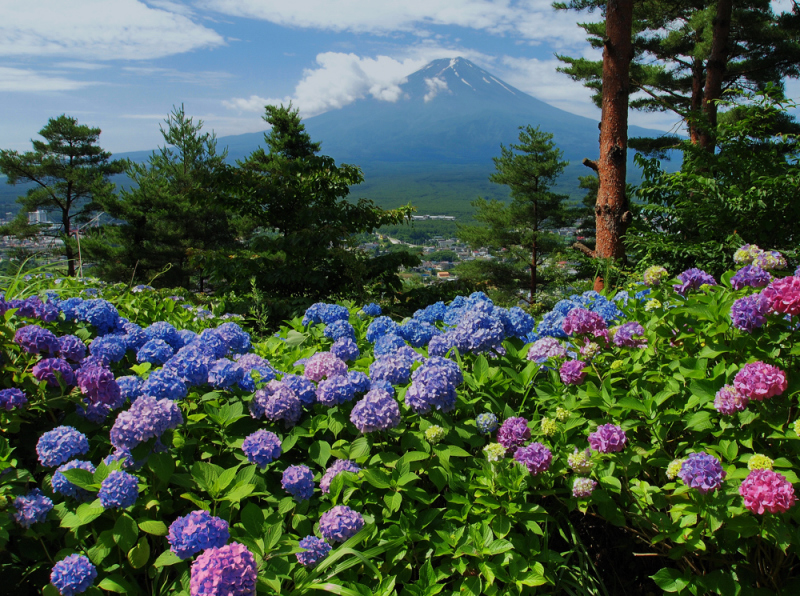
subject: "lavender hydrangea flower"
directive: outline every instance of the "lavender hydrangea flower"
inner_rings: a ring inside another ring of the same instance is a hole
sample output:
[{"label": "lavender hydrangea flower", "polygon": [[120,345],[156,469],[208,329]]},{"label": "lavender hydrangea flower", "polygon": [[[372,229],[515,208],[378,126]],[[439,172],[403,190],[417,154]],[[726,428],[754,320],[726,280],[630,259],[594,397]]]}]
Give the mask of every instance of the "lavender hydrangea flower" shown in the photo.
[{"label": "lavender hydrangea flower", "polygon": [[15,497],[13,505],[16,511],[12,514],[12,519],[25,528],[29,528],[34,524],[46,521],[47,515],[53,508],[53,503],[51,499],[47,497],[38,488],[32,490],[27,495]]},{"label": "lavender hydrangea flower", "polygon": [[644,333],[644,328],[638,322],[632,321],[616,327],[613,337],[613,342],[616,346],[632,348],[642,348],[647,346],[648,340],[643,337]]},{"label": "lavender hydrangea flower", "polygon": [[364,525],[364,519],[359,513],[344,505],[338,505],[323,514],[320,519],[319,526],[320,531],[324,538],[330,543],[343,542],[356,534]]},{"label": "lavender hydrangea flower", "polygon": [[696,489],[701,493],[705,494],[720,487],[727,473],[722,468],[721,462],[715,457],[705,452],[691,454],[687,457],[682,465],[679,475],[681,479],[686,485]]},{"label": "lavender hydrangea flower", "polygon": [[589,443],[592,449],[601,453],[619,452],[623,450],[627,441],[626,433],[621,427],[611,424],[599,425],[597,430],[589,435]]},{"label": "lavender hydrangea flower", "polygon": [[325,472],[320,481],[320,487],[323,493],[325,494],[329,493],[331,483],[335,477],[337,475],[342,472],[360,473],[361,469],[360,467],[350,460],[337,459]]},{"label": "lavender hydrangea flower", "polygon": [[535,342],[530,348],[527,355],[527,359],[541,364],[545,362],[550,358],[562,358],[566,357],[566,349],[560,341],[553,337],[543,337]]},{"label": "lavender hydrangea flower", "polygon": [[69,496],[81,501],[86,500],[90,497],[91,493],[69,482],[62,472],[73,469],[81,469],[94,474],[96,468],[91,462],[78,460],[73,460],[64,464],[57,468],[51,479],[51,485],[54,491],[65,496]]},{"label": "lavender hydrangea flower", "polygon": [[731,308],[731,317],[734,327],[743,331],[750,333],[755,329],[763,326],[766,321],[766,316],[770,310],[770,303],[768,299],[761,294],[754,294],[737,299],[733,304]]},{"label": "lavender hydrangea flower", "polygon": [[215,361],[209,368],[208,377],[208,381],[210,385],[216,388],[225,389],[229,388],[238,383],[242,379],[243,373],[242,369],[232,361],[226,358],[222,358]]},{"label": "lavender hydrangea flower", "polygon": [[168,540],[171,551],[181,559],[186,559],[209,548],[216,548],[224,546],[230,538],[228,523],[223,519],[213,516],[205,510],[197,510],[177,519],[169,526]]},{"label": "lavender hydrangea flower", "polygon": [[52,467],[60,465],[79,455],[86,454],[89,450],[88,438],[82,433],[70,426],[60,426],[43,434],[37,442],[36,450],[40,464],[45,467]]},{"label": "lavender hydrangea flower", "polygon": [[432,365],[419,368],[416,372],[415,377],[405,395],[405,403],[418,414],[427,414],[433,408],[445,413],[455,409],[457,397],[456,390],[450,379],[450,371],[443,367]]},{"label": "lavender hydrangea flower", "polygon": [[10,411],[14,409],[22,406],[28,401],[26,396],[19,388],[10,388],[6,389],[0,390],[0,408]]},{"label": "lavender hydrangea flower", "polygon": [[747,265],[736,272],[730,281],[732,286],[735,290],[740,290],[745,287],[761,288],[767,286],[773,279],[771,274],[756,265]]},{"label": "lavender hydrangea flower", "polygon": [[528,422],[525,418],[519,417],[510,417],[503,422],[498,431],[497,439],[500,444],[508,450],[522,446],[525,442],[531,438],[531,433],[528,427]]},{"label": "lavender hydrangea flower", "polygon": [[331,550],[331,546],[323,540],[315,536],[309,535],[299,541],[299,547],[305,550],[296,553],[297,561],[306,568],[313,568],[317,563],[325,558]]},{"label": "lavender hydrangea flower", "polygon": [[98,496],[102,505],[106,509],[116,508],[123,509],[132,506],[136,501],[139,494],[137,478],[126,472],[118,470],[114,470],[102,481]]},{"label": "lavender hydrangea flower", "polygon": [[62,596],[71,596],[85,592],[94,582],[98,575],[95,567],[86,556],[78,554],[72,554],[57,562],[51,570],[50,583],[54,585]]},{"label": "lavender hydrangea flower", "polygon": [[300,401],[290,387],[282,382],[270,381],[266,386],[256,392],[250,406],[251,416],[257,419],[263,416],[272,421],[283,420],[287,427],[292,426],[298,422],[302,413],[302,409]]},{"label": "lavender hydrangea flower", "polygon": [[314,488],[313,475],[308,466],[302,465],[294,465],[287,468],[282,475],[282,487],[297,501],[309,500],[313,496]]},{"label": "lavender hydrangea flower", "polygon": [[415,380],[424,374],[424,370],[431,367],[435,367],[444,370],[449,382],[455,387],[460,386],[463,382],[463,374],[458,364],[450,359],[434,356],[426,360],[418,369],[413,372],[411,380]]},{"label": "lavender hydrangea flower", "polygon": [[242,449],[249,462],[257,465],[263,470],[270,463],[280,457],[282,450],[280,439],[274,433],[262,429],[254,432],[245,438],[242,445]]},{"label": "lavender hydrangea flower", "polygon": [[476,426],[480,434],[485,435],[495,431],[498,427],[498,419],[493,413],[487,412],[479,414],[476,418]]},{"label": "lavender hydrangea flower", "polygon": [[573,484],[572,493],[575,498],[586,498],[590,497],[597,485],[597,482],[590,478],[579,477],[575,479]]},{"label": "lavender hydrangea flower", "polygon": [[188,389],[175,372],[168,368],[162,368],[151,373],[142,386],[142,394],[161,399],[168,399],[175,401],[182,399],[188,394]]},{"label": "lavender hydrangea flower", "polygon": [[79,362],[85,358],[86,354],[86,346],[81,339],[74,335],[65,335],[58,338],[59,346],[59,355],[60,357],[73,362]]},{"label": "lavender hydrangea flower", "polygon": [[720,414],[728,416],[740,411],[745,410],[749,402],[749,398],[740,393],[731,385],[725,385],[717,392],[714,401],[714,407]]},{"label": "lavender hydrangea flower", "polygon": [[40,381],[45,381],[49,387],[59,387],[59,377],[65,386],[69,387],[73,385],[75,381],[75,376],[72,368],[66,360],[59,358],[45,358],[36,363],[32,369],[32,373],[35,378]]},{"label": "lavender hydrangea flower", "polygon": [[329,352],[317,352],[305,363],[304,376],[313,381],[319,381],[326,377],[337,376],[344,376],[347,372],[347,364]]},{"label": "lavender hydrangea flower", "polygon": [[91,422],[101,423],[111,411],[120,407],[124,402],[119,385],[110,370],[96,366],[85,366],[77,371],[77,383],[84,397],[83,413]]},{"label": "lavender hydrangea flower", "polygon": [[323,405],[330,407],[350,401],[355,397],[355,387],[351,382],[347,375],[339,376],[338,375],[329,377],[318,384],[316,391],[317,402]]},{"label": "lavender hydrangea flower", "polygon": [[454,335],[456,345],[460,352],[482,353],[497,350],[505,337],[504,327],[500,318],[492,313],[484,312],[477,310],[471,310],[464,315],[458,323]]},{"label": "lavender hydrangea flower", "polygon": [[685,297],[688,290],[698,290],[703,285],[715,286],[717,283],[713,277],[704,271],[697,268],[691,268],[678,275],[678,280],[683,283],[673,286],[674,291]]},{"label": "lavender hydrangea flower", "polygon": [[395,355],[388,355],[377,358],[370,364],[369,375],[372,380],[384,380],[396,385],[407,383],[411,375],[411,361],[403,357]]},{"label": "lavender hydrangea flower", "polygon": [[518,447],[514,454],[514,459],[521,464],[525,465],[532,475],[536,475],[550,468],[552,460],[552,453],[544,444],[536,442],[529,445]]},{"label": "lavender hydrangea flower", "polygon": [[202,552],[192,564],[190,584],[191,588],[191,596],[254,596],[256,591],[257,567],[254,556],[243,544],[233,543],[220,547],[212,547]]},{"label": "lavender hydrangea flower", "polygon": [[439,335],[434,336],[430,341],[428,345],[428,352],[430,356],[436,356],[443,357],[453,349],[457,349],[457,339],[454,331],[450,331]]},{"label": "lavender hydrangea flower", "polygon": [[310,407],[316,402],[316,386],[308,379],[298,375],[287,374],[282,377],[281,382],[293,390],[303,406]]},{"label": "lavender hydrangea flower", "polygon": [[733,384],[737,391],[743,395],[753,400],[759,401],[782,394],[789,387],[785,372],[775,366],[760,361],[756,361],[745,365],[735,376]]},{"label": "lavender hydrangea flower", "polygon": [[111,334],[95,338],[89,345],[89,350],[92,355],[103,359],[108,362],[118,362],[124,358],[127,346],[123,335]]},{"label": "lavender hydrangea flower", "polygon": [[343,361],[355,361],[360,355],[359,349],[355,341],[347,336],[336,340],[331,347],[330,350],[336,357]]},{"label": "lavender hydrangea flower", "polygon": [[587,373],[583,371],[586,365],[583,361],[577,360],[568,360],[561,365],[559,372],[561,380],[564,384],[571,385],[577,385],[583,382]]},{"label": "lavender hydrangea flower", "polygon": [[361,433],[379,432],[393,428],[399,424],[401,417],[399,407],[394,398],[386,392],[379,389],[372,389],[354,406],[350,416],[351,421]]},{"label": "lavender hydrangea flower", "polygon": [[48,354],[57,354],[60,350],[60,345],[57,337],[52,332],[37,325],[26,325],[17,330],[14,337],[14,342],[21,346],[27,352],[31,354],[43,353]]},{"label": "lavender hydrangea flower", "polygon": [[121,412],[117,417],[110,431],[111,444],[117,449],[132,450],[141,443],[153,438],[159,439],[166,430],[173,429],[184,421],[180,409],[176,403],[166,398],[158,400],[153,397],[145,395],[138,398],[134,401],[129,410]]},{"label": "lavender hydrangea flower", "polygon": [[164,364],[173,356],[174,352],[173,348],[165,341],[160,339],[150,339],[137,350],[137,362],[148,362],[156,366]]}]

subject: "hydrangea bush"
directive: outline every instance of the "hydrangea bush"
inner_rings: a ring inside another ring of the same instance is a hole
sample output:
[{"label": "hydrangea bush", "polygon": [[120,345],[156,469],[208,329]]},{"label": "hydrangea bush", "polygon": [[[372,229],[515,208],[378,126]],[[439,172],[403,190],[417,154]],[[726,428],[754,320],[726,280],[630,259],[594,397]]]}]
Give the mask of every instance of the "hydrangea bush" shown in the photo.
[{"label": "hydrangea bush", "polygon": [[25,591],[47,594],[304,594],[322,591],[351,595],[624,593],[611,572],[592,563],[593,542],[612,531],[632,553],[646,554],[647,589],[690,594],[770,594],[800,590],[794,570],[800,550],[800,512],[796,504],[800,380],[798,340],[800,279],[788,274],[784,257],[749,247],[736,257],[748,270],[714,279],[703,271],[647,270],[643,285],[607,297],[592,291],[563,300],[537,321],[519,309],[499,308],[482,292],[433,305],[397,322],[375,305],[317,304],[272,337],[257,339],[210,306],[155,292],[51,278],[8,284],[0,301],[0,508],[0,545],[9,555],[0,565],[7,581]]}]

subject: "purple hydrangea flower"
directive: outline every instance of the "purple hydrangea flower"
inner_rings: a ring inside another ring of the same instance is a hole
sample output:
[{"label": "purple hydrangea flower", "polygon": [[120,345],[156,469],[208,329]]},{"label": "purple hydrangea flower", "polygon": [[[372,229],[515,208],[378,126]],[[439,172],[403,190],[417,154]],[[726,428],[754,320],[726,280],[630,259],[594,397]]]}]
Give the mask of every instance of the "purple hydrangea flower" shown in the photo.
[{"label": "purple hydrangea flower", "polygon": [[727,416],[732,415],[737,412],[745,410],[749,402],[749,398],[740,393],[731,385],[724,385],[716,394],[714,404],[715,409],[721,414]]},{"label": "purple hydrangea flower", "polygon": [[59,356],[67,360],[75,362],[79,362],[85,358],[86,354],[86,346],[81,339],[74,335],[65,335],[58,338],[59,346]]},{"label": "purple hydrangea flower", "polygon": [[108,362],[118,362],[124,358],[127,346],[123,335],[111,334],[103,336],[97,337],[90,343],[89,350],[91,354]]},{"label": "purple hydrangea flower", "polygon": [[114,470],[102,481],[98,496],[102,504],[105,509],[118,508],[123,509],[132,506],[136,501],[139,494],[137,478],[126,472],[118,470]]},{"label": "purple hydrangea flower", "polygon": [[254,596],[256,590],[257,568],[254,556],[243,544],[233,543],[220,547],[212,547],[202,552],[193,563],[191,569],[191,596]]},{"label": "purple hydrangea flower", "polygon": [[299,541],[299,547],[305,550],[296,553],[297,561],[306,568],[313,568],[316,564],[327,556],[331,550],[331,546],[323,540],[315,536],[309,535]]},{"label": "purple hydrangea flower", "polygon": [[627,441],[626,433],[621,427],[611,424],[599,425],[597,430],[589,435],[589,443],[592,449],[601,453],[619,452],[623,450]]},{"label": "purple hydrangea flower", "polygon": [[216,335],[222,338],[227,347],[227,352],[234,353],[243,354],[251,349],[251,339],[249,334],[243,331],[239,325],[233,322],[227,322],[220,325],[215,329]]},{"label": "purple hydrangea flower", "polygon": [[343,338],[337,339],[331,347],[330,350],[335,356],[343,361],[355,361],[360,355],[359,349],[355,341],[347,336]]},{"label": "purple hydrangea flower", "polygon": [[717,283],[713,277],[704,271],[696,268],[691,268],[678,275],[678,280],[682,282],[680,285],[673,285],[673,289],[684,298],[689,290],[698,290],[703,285],[715,286]]},{"label": "purple hydrangea flower", "polygon": [[552,453],[543,443],[536,442],[526,446],[521,446],[517,448],[514,455],[514,459],[521,464],[525,465],[532,475],[536,475],[550,468],[552,460]]},{"label": "purple hydrangea flower", "polygon": [[142,394],[160,399],[168,399],[175,401],[182,399],[188,394],[188,389],[178,375],[169,368],[163,368],[152,372],[142,386]]},{"label": "purple hydrangea flower", "polygon": [[282,475],[282,487],[298,501],[308,500],[313,496],[314,488],[313,474],[307,466],[303,465],[294,465],[287,468]]},{"label": "purple hydrangea flower", "polygon": [[95,567],[86,556],[78,554],[72,554],[57,562],[52,569],[50,577],[50,581],[57,589],[62,596],[71,596],[85,592],[94,582],[98,575]]},{"label": "purple hydrangea flower", "polygon": [[372,380],[382,380],[390,382],[392,384],[403,384],[407,383],[411,375],[411,370],[412,362],[406,358],[395,354],[378,357],[370,364],[369,375]]},{"label": "purple hydrangea flower", "polygon": [[198,345],[190,345],[182,348],[171,358],[165,363],[164,368],[173,372],[181,382],[188,386],[198,386],[206,384],[208,380],[209,364],[213,361],[210,355],[205,354]]},{"label": "purple hydrangea flower", "polygon": [[31,490],[27,495],[15,497],[13,505],[16,511],[12,514],[12,519],[25,528],[29,528],[35,523],[40,523],[46,521],[47,515],[53,508],[53,504],[52,500],[44,495],[39,488]]},{"label": "purple hydrangea flower", "polygon": [[510,417],[503,422],[498,431],[497,439],[500,444],[508,450],[517,447],[522,446],[525,442],[531,438],[531,433],[528,427],[528,422],[525,418],[519,417]]},{"label": "purple hydrangea flower", "polygon": [[242,379],[243,373],[241,368],[237,366],[234,362],[226,358],[216,360],[209,368],[208,377],[209,384],[216,388],[227,389],[238,383]]},{"label": "purple hydrangea flower", "polygon": [[480,433],[485,435],[495,431],[498,427],[498,419],[493,413],[487,412],[479,414],[476,418],[476,427]]},{"label": "purple hydrangea flower", "polygon": [[357,473],[361,471],[360,467],[350,460],[337,459],[325,472],[320,481],[320,487],[323,493],[329,493],[331,483],[336,475],[342,472],[348,472]]},{"label": "purple hydrangea flower", "polygon": [[88,438],[82,433],[70,426],[60,426],[43,434],[37,442],[36,450],[40,464],[45,467],[52,467],[60,465],[79,455],[86,454],[89,450]]},{"label": "purple hydrangea flower", "polygon": [[319,381],[326,377],[346,375],[348,369],[346,363],[341,360],[330,352],[317,352],[305,363],[304,376],[313,381]]},{"label": "purple hydrangea flower", "polygon": [[564,384],[571,385],[577,385],[583,382],[587,373],[583,370],[586,365],[583,361],[577,360],[568,360],[561,365],[559,372],[561,380]]},{"label": "purple hydrangea flower", "polygon": [[579,477],[574,480],[572,492],[575,498],[586,498],[590,497],[597,485],[597,482],[590,478]]},{"label": "purple hydrangea flower", "polygon": [[94,366],[87,366],[77,370],[77,383],[84,397],[84,404],[83,413],[91,422],[101,423],[111,411],[122,406],[125,400],[122,396],[120,388],[111,371],[105,368]]},{"label": "purple hydrangea flower", "polygon": [[4,408],[5,410],[9,411],[22,406],[28,401],[26,396],[19,388],[11,388],[0,390],[0,408]]},{"label": "purple hydrangea flower", "polygon": [[320,532],[329,543],[343,542],[356,534],[364,525],[364,519],[359,513],[344,505],[338,505],[323,514],[320,519],[319,526]]},{"label": "purple hydrangea flower", "polygon": [[160,339],[150,339],[137,350],[137,362],[148,362],[156,366],[164,364],[173,356],[174,352],[173,348],[165,341]]},{"label": "purple hydrangea flower", "polygon": [[451,371],[443,367],[433,365],[421,367],[415,371],[414,379],[405,394],[405,403],[418,414],[427,414],[433,408],[443,412],[449,412],[455,408],[457,399],[456,389],[450,379]]},{"label": "purple hydrangea flower", "polygon": [[68,387],[73,385],[75,381],[75,376],[72,368],[66,360],[59,358],[45,358],[36,363],[32,369],[32,374],[37,380],[46,382],[49,387],[59,387],[59,378]]},{"label": "purple hydrangea flower", "polygon": [[169,526],[168,540],[171,551],[181,559],[186,559],[209,548],[216,548],[224,546],[230,538],[228,523],[223,519],[213,516],[205,510],[197,510],[177,519]]},{"label": "purple hydrangea flower", "polygon": [[543,337],[535,342],[530,348],[527,355],[527,359],[541,364],[545,362],[550,358],[562,358],[566,357],[566,349],[560,341],[553,337]]},{"label": "purple hydrangea flower", "polygon": [[644,328],[638,322],[632,321],[623,324],[617,327],[613,336],[613,342],[616,346],[632,348],[642,348],[647,346],[648,340],[642,336],[644,335]]},{"label": "purple hydrangea flower", "polygon": [[435,367],[444,370],[450,383],[456,387],[463,383],[463,374],[458,364],[450,359],[434,356],[426,360],[418,369],[413,372],[411,380],[415,380],[424,374],[424,370],[431,367]]},{"label": "purple hydrangea flower", "polygon": [[749,287],[758,288],[767,286],[772,280],[772,276],[769,272],[764,270],[757,265],[747,265],[736,272],[730,281],[732,286],[735,290],[739,290],[745,287]]},{"label": "purple hydrangea flower", "polygon": [[608,340],[608,333],[607,324],[600,314],[582,308],[574,308],[566,316],[562,325],[563,331],[568,335],[590,335],[597,338],[601,337]]},{"label": "purple hydrangea flower", "polygon": [[454,331],[451,331],[432,337],[428,345],[428,354],[431,356],[435,356],[444,357],[452,349],[457,349],[457,339]]},{"label": "purple hydrangea flower", "polygon": [[760,361],[756,361],[745,365],[735,376],[733,384],[737,391],[748,398],[759,401],[782,394],[789,387],[785,372],[775,366]]},{"label": "purple hydrangea flower", "polygon": [[292,426],[298,422],[302,413],[301,402],[289,386],[279,381],[270,381],[266,386],[256,392],[250,405],[251,416],[257,419],[263,416],[272,421],[283,420],[287,427]]},{"label": "purple hydrangea flower", "polygon": [[753,294],[737,299],[733,304],[731,310],[731,317],[734,327],[743,331],[750,333],[755,329],[763,326],[766,321],[766,316],[770,310],[770,303],[768,299],[761,294]]},{"label": "purple hydrangea flower", "polygon": [[721,462],[715,457],[704,452],[690,454],[684,462],[679,473],[681,480],[688,486],[696,489],[701,493],[705,494],[720,487],[727,473],[722,468]]},{"label": "purple hydrangea flower", "polygon": [[118,449],[132,450],[141,443],[153,438],[159,438],[166,430],[175,428],[184,421],[179,406],[174,402],[166,398],[158,400],[153,397],[144,395],[134,401],[129,410],[121,412],[117,417],[110,431],[111,444]]},{"label": "purple hydrangea flower", "polygon": [[456,346],[461,352],[482,353],[498,349],[505,337],[504,327],[500,318],[491,313],[475,309],[468,312],[459,321],[454,334]]},{"label": "purple hydrangea flower", "polygon": [[259,466],[263,470],[270,463],[279,457],[282,451],[280,438],[272,432],[261,429],[247,436],[244,440],[242,446],[243,451],[249,461]]},{"label": "purple hydrangea flower", "polygon": [[52,477],[51,484],[54,492],[80,500],[87,500],[92,493],[69,482],[62,472],[73,469],[82,469],[94,474],[96,468],[91,462],[78,460],[72,460],[58,467]]},{"label": "purple hydrangea flower", "polygon": [[57,337],[52,332],[37,325],[26,325],[17,330],[14,337],[14,342],[21,346],[27,352],[31,354],[43,353],[48,354],[57,354],[60,350],[60,345]]},{"label": "purple hydrangea flower", "polygon": [[401,417],[399,407],[394,398],[386,392],[379,389],[369,391],[351,410],[350,420],[362,434],[387,430],[395,427],[399,424]]},{"label": "purple hydrangea flower", "polygon": [[308,379],[299,375],[285,374],[280,381],[294,391],[303,406],[312,406],[316,401],[316,386]]}]

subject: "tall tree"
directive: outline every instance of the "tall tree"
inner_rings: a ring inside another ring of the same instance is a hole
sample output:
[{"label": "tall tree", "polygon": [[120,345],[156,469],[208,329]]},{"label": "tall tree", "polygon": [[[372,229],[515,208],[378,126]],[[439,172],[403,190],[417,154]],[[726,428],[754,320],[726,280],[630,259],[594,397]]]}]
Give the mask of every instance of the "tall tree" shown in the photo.
[{"label": "tall tree", "polygon": [[34,211],[54,212],[61,226],[53,231],[43,228],[36,231],[44,234],[54,235],[63,241],[69,276],[75,276],[75,246],[71,238],[76,224],[88,222],[99,207],[99,202],[113,194],[114,184],[109,182],[108,177],[123,171],[124,163],[118,160],[111,161],[111,155],[96,144],[101,133],[100,129],[78,124],[77,118],[62,115],[57,118],[51,118],[39,134],[44,140],[32,140],[33,151],[21,154],[12,150],[0,150],[0,172],[6,175],[8,184],[33,183],[34,187],[17,200],[23,206],[13,227],[30,235],[27,223],[27,213]]},{"label": "tall tree", "polygon": [[225,199],[230,193],[230,167],[225,163],[226,151],[217,153],[215,135],[202,132],[203,121],[194,123],[181,106],[173,109],[160,129],[166,145],[151,155],[147,163],[127,162],[126,172],[135,185],[116,196],[107,196],[101,202],[106,212],[123,223],[105,226],[100,235],[86,243],[87,249],[97,263],[102,277],[119,281],[129,281],[134,278],[149,282],[155,277],[155,285],[203,288],[207,275],[202,264],[204,252],[231,250],[236,246],[237,231],[235,217],[225,209]]},{"label": "tall tree", "polygon": [[490,248],[496,259],[489,261],[474,261],[466,267],[467,276],[478,275],[488,280],[491,284],[506,290],[515,291],[521,287],[527,287],[530,292],[530,303],[535,302],[537,287],[540,282],[537,271],[545,255],[562,244],[552,230],[564,223],[565,213],[563,202],[566,197],[552,192],[551,188],[567,164],[561,159],[563,154],[552,141],[553,134],[541,132],[538,127],[520,127],[519,142],[508,147],[501,145],[501,156],[494,158],[496,172],[489,177],[492,182],[510,186],[511,203],[507,205],[496,200],[488,201],[480,198],[473,202],[476,212],[473,217],[484,225],[460,227],[458,234],[461,239],[473,246]]}]

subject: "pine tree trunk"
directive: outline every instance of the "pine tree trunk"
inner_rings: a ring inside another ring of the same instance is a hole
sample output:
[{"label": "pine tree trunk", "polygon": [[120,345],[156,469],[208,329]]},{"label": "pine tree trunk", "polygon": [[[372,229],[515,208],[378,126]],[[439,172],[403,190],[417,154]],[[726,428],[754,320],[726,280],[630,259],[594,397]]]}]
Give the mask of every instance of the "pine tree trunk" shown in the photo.
[{"label": "pine tree trunk", "polygon": [[717,124],[717,106],[716,101],[722,96],[722,84],[728,59],[729,49],[729,38],[732,9],[732,0],[718,0],[717,7],[717,12],[713,22],[713,32],[711,52],[707,63],[705,85],[702,106],[704,120],[699,139],[700,145],[709,151],[713,152],[715,148],[715,132]]},{"label": "pine tree trunk", "polygon": [[[627,207],[626,187],[627,133],[629,82],[629,67],[633,57],[632,32],[633,0],[608,0],[606,15],[606,37],[604,41],[602,86],[603,90],[600,142],[600,156],[597,162],[599,185],[596,207],[596,256],[600,258],[625,259],[625,252],[622,239],[631,217]],[[595,290],[603,289],[603,280],[599,277],[595,283]]]},{"label": "pine tree trunk", "polygon": [[703,82],[704,66],[703,61],[699,58],[694,58],[692,65],[692,82],[691,109],[689,122],[690,136],[690,140],[692,144],[697,144],[700,140],[700,132],[697,119],[702,117],[702,108],[704,89],[704,80]]}]

